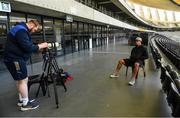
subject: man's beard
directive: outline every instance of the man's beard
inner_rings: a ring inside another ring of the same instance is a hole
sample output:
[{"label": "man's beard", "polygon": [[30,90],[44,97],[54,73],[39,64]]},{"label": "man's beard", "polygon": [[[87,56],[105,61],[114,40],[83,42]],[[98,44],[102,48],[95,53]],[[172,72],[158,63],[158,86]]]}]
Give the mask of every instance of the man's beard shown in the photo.
[{"label": "man's beard", "polygon": [[29,32],[32,34],[33,32],[33,28],[28,30],[30,31]]},{"label": "man's beard", "polygon": [[32,34],[32,30],[33,29],[29,30],[30,34]]}]

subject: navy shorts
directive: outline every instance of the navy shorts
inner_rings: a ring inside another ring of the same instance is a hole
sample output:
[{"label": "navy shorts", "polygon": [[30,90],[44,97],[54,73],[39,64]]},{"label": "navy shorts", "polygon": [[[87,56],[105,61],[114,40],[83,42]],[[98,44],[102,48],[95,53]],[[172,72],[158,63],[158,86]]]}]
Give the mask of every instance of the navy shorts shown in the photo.
[{"label": "navy shorts", "polygon": [[125,63],[125,66],[129,66],[133,67],[135,63],[139,63],[141,65],[139,66],[144,65],[144,61],[140,60],[135,61],[130,59],[124,59]]},{"label": "navy shorts", "polygon": [[4,61],[5,64],[7,68],[11,74],[15,81],[16,80],[22,80],[26,78],[27,76],[27,69],[26,62],[21,60],[17,60],[15,61]]}]

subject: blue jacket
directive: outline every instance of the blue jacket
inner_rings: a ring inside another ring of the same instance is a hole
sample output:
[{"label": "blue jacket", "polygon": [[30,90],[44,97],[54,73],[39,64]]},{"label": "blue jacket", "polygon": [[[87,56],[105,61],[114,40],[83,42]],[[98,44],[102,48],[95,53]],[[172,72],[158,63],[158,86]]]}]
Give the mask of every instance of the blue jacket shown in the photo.
[{"label": "blue jacket", "polygon": [[28,28],[25,23],[24,24],[23,22],[18,24],[9,31],[7,39],[5,46],[5,52],[4,59],[7,60],[22,60],[27,61],[33,52],[37,52],[39,48],[38,46],[33,44],[32,41],[29,30],[28,29]]}]

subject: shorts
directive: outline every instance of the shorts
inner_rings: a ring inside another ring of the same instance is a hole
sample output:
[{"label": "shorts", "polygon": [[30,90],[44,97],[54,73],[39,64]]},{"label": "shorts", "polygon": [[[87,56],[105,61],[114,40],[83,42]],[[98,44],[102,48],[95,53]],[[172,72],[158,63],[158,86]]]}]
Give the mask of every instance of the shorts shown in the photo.
[{"label": "shorts", "polygon": [[140,60],[135,61],[130,59],[124,59],[125,63],[125,66],[129,66],[133,67],[135,63],[139,63],[141,65],[139,66],[144,65],[144,61]]},{"label": "shorts", "polygon": [[18,60],[14,61],[4,61],[5,64],[7,68],[12,76],[14,80],[22,80],[26,78],[27,76],[27,69],[26,62],[22,60]]}]

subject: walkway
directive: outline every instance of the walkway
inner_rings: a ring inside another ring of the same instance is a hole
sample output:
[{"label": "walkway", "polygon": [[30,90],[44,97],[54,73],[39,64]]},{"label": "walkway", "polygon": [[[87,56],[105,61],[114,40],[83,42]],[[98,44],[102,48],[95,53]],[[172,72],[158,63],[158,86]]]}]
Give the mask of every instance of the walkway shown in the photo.
[{"label": "walkway", "polygon": [[[59,64],[60,65],[73,76],[74,79],[67,84],[68,91],[65,93],[63,87],[58,87],[59,98],[60,104],[60,108],[56,109],[54,98],[53,89],[51,85],[51,96],[49,99],[46,95],[44,98],[41,93],[37,100],[40,102],[40,107],[36,110],[24,112],[19,111],[16,105],[17,94],[16,93],[15,84],[8,72],[0,72],[0,116],[13,117],[28,117],[37,116],[41,117],[45,116],[72,117],[128,117],[171,117],[171,112],[166,102],[165,94],[162,92],[161,87],[159,76],[161,71],[154,69],[151,56],[150,54],[150,59],[146,61],[146,70],[147,76],[144,80],[143,77],[142,69],[139,73],[139,77],[135,86],[128,86],[128,82],[130,79],[131,72],[129,68],[129,75],[127,79],[125,76],[125,68],[122,68],[120,77],[116,79],[110,79],[109,76],[113,71],[116,65],[119,58],[124,58],[129,56],[132,47],[128,46],[121,42],[115,44],[109,44],[108,46],[96,48],[71,54],[57,59]],[[42,63],[37,63],[32,65],[33,70],[29,66],[29,73],[34,74],[41,73],[41,67]],[[33,98],[37,89],[37,85],[33,85],[29,95]]]}]

